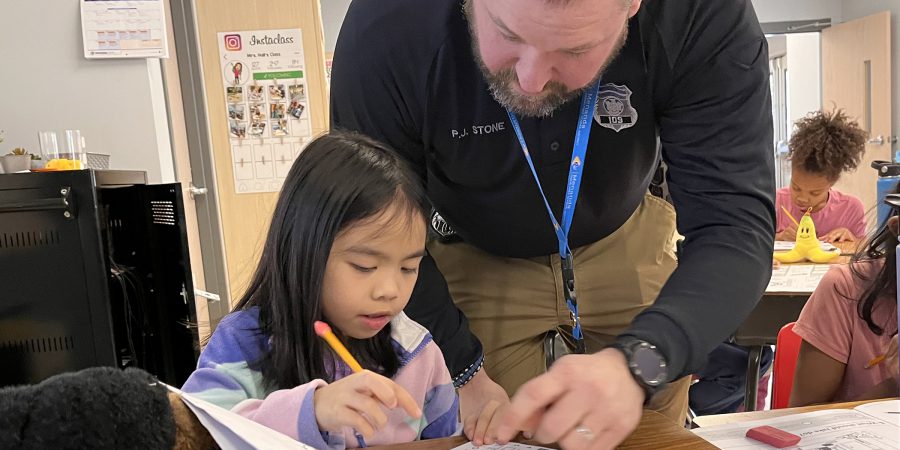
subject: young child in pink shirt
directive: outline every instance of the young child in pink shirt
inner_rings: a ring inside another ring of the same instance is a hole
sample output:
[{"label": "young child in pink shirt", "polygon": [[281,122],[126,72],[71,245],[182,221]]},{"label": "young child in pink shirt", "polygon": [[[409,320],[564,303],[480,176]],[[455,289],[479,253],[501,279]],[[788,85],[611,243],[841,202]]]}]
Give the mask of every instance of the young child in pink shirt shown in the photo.
[{"label": "young child in pink shirt", "polygon": [[[790,406],[801,406],[826,402],[850,401],[897,396],[900,367],[898,360],[898,325],[896,292],[897,288],[895,247],[898,241],[898,217],[894,215],[853,259],[850,264],[832,266],[809,299],[794,327],[794,331],[803,338],[798,358],[790,400]],[[874,366],[868,363],[883,355],[885,359]]]},{"label": "young child in pink shirt", "polygon": [[853,195],[842,193],[832,188],[843,173],[855,170],[865,150],[866,134],[854,121],[850,121],[842,111],[838,110],[830,113],[819,111],[810,114],[797,122],[797,128],[790,140],[790,153],[792,172],[790,186],[776,191],[776,240],[793,241],[796,236],[796,226],[783,210],[787,209],[798,221],[808,208],[812,208],[811,215],[820,239],[829,242],[854,241],[865,235],[866,222],[862,202]]},{"label": "young child in pink shirt", "polygon": [[[840,110],[833,112],[814,112],[799,121],[790,142],[792,173],[791,185],[776,191],[776,240],[794,241],[796,237],[796,224],[784,213],[786,208],[798,221],[809,207],[819,238],[831,242],[855,240],[865,235],[866,222],[862,203],[858,198],[833,189],[841,174],[856,169],[865,149],[866,134],[856,123],[849,120]],[[699,381],[690,388],[690,406],[699,415],[731,413],[742,409],[748,348],[724,342],[709,354],[707,364],[698,374]],[[770,375],[767,371],[772,361],[772,352],[767,346],[761,356],[761,377],[758,390],[756,409],[764,409]]]}]

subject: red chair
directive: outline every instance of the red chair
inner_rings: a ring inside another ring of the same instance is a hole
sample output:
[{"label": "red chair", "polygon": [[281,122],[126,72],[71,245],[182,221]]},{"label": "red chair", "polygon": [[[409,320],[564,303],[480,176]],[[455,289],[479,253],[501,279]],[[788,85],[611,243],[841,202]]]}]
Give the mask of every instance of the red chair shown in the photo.
[{"label": "red chair", "polygon": [[795,322],[791,322],[781,328],[777,336],[776,343],[773,367],[773,377],[772,398],[771,409],[779,409],[788,407],[789,400],[793,384],[794,374],[801,344],[802,338],[793,331]]}]

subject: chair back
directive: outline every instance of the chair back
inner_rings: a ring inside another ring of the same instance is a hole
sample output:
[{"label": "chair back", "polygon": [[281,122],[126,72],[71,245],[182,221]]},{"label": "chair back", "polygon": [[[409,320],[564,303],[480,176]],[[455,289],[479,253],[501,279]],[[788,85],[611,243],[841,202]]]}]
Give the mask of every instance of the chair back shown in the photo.
[{"label": "chair back", "polygon": [[771,405],[772,409],[776,409],[787,408],[793,384],[794,374],[800,347],[803,339],[792,330],[796,322],[792,322],[782,327],[777,336],[773,368],[773,374],[772,401]]}]

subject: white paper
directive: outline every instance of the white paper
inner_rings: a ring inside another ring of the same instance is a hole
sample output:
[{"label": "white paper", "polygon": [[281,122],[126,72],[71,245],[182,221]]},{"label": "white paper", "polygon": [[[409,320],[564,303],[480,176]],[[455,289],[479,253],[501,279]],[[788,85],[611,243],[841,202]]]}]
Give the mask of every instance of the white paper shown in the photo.
[{"label": "white paper", "polygon": [[222,450],[258,450],[283,449],[314,450],[314,449],[272,429],[208,402],[169,386],[166,387],[179,394],[184,402],[194,413],[203,426],[208,430],[213,438]]},{"label": "white paper", "polygon": [[766,293],[788,292],[795,293],[812,293],[816,288],[821,280],[829,269],[831,265],[823,264],[788,264],[778,267],[780,268],[773,269],[771,278],[766,289]]},{"label": "white paper", "polygon": [[[774,241],[774,251],[788,251],[794,248],[795,244],[795,241]],[[820,241],[820,246],[822,250],[827,251],[833,251],[839,249],[831,243]]]},{"label": "white paper", "polygon": [[505,445],[500,445],[496,444],[477,447],[470,442],[457,447],[451,450],[552,450],[548,448],[518,443],[509,443]]},{"label": "white paper", "polygon": [[168,58],[167,36],[166,38],[164,5],[162,0],[115,0],[111,1],[81,0],[81,16],[84,54],[85,58]]},{"label": "white paper", "polygon": [[732,450],[769,450],[773,449],[770,445],[745,437],[747,430],[758,426],[767,425],[801,436],[801,440],[797,446],[788,447],[792,450],[900,450],[900,428],[856,410],[825,410],[755,421],[697,428],[693,432],[717,447]]},{"label": "white paper", "polygon": [[900,400],[888,400],[890,401],[873,402],[857,406],[855,409],[888,423],[891,423],[900,428]]}]

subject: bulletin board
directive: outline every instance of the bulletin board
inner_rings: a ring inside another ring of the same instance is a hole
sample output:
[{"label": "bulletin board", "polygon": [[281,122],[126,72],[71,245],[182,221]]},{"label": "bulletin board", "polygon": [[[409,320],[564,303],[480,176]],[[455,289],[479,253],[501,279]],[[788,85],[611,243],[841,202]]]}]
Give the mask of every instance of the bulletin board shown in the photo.
[{"label": "bulletin board", "polygon": [[226,108],[223,112],[227,119],[235,192],[239,194],[279,191],[295,158],[310,141],[312,134],[303,48],[302,31],[298,29],[275,29],[268,30],[220,32],[218,42]]}]

